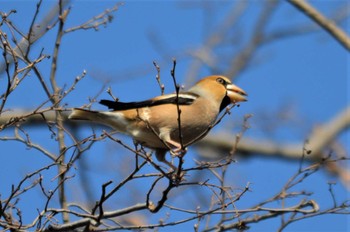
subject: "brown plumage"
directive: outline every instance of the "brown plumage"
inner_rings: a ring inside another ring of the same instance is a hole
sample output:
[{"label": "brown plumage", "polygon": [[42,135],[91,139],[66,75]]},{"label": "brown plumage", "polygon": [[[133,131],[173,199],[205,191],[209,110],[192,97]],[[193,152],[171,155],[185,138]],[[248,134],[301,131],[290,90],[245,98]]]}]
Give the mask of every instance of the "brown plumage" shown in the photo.
[{"label": "brown plumage", "polygon": [[181,151],[180,137],[178,123],[178,115],[177,105],[179,105],[181,112],[180,116],[183,147],[186,147],[202,138],[209,132],[210,126],[214,123],[220,111],[230,104],[242,101],[246,101],[246,93],[238,87],[232,84],[227,77],[215,75],[204,78],[198,82],[186,92],[180,92],[178,96],[175,94],[162,95],[145,101],[124,103],[106,100],[101,100],[101,104],[108,106],[113,111],[91,111],[83,109],[75,108],[70,115],[69,118],[73,120],[87,120],[107,125],[122,133],[129,135],[137,142],[156,151],[156,156],[159,161],[166,163],[173,168],[175,167],[165,159],[166,152],[170,149],[176,153]]}]

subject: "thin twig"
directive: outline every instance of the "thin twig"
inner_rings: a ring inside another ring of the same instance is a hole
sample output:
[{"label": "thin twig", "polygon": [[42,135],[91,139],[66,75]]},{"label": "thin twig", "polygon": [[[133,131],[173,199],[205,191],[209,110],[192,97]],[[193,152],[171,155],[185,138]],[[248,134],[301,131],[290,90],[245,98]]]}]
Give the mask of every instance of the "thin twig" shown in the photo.
[{"label": "thin twig", "polygon": [[164,84],[161,83],[160,72],[160,67],[154,60],[153,63],[157,71],[156,79],[161,91],[161,95],[164,95],[165,88]]}]

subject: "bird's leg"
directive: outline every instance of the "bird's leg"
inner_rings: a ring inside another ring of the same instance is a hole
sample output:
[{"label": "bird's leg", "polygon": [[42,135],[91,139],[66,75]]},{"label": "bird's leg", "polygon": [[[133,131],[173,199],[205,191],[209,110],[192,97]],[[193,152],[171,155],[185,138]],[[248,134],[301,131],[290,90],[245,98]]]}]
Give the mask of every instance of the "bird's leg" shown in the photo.
[{"label": "bird's leg", "polygon": [[174,156],[181,157],[185,155],[186,151],[180,143],[173,140],[171,138],[170,132],[171,132],[169,128],[161,128],[158,136],[161,140],[171,152]]},{"label": "bird's leg", "polygon": [[179,157],[183,157],[186,153],[187,152],[187,148],[185,148],[183,149],[180,143],[177,142],[170,139],[166,140],[165,142],[172,147],[173,147],[175,148],[171,150],[174,155]]},{"label": "bird's leg", "polygon": [[180,143],[178,143],[175,141],[171,140],[167,140],[166,143],[169,145],[173,145],[169,147],[174,147],[174,148],[170,150],[170,153],[175,156],[179,158],[179,164],[177,168],[175,170],[174,168],[174,173],[172,177],[172,181],[173,180],[175,184],[179,184],[180,182],[185,180],[184,175],[185,177],[186,172],[182,170],[183,157],[186,153],[187,152],[187,148],[183,148]]}]

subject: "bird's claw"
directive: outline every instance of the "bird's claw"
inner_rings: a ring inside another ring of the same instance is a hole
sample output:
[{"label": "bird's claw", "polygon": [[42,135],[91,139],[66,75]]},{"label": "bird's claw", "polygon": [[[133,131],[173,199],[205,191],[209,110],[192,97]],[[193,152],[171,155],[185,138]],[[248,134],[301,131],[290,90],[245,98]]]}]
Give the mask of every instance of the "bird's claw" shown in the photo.
[{"label": "bird's claw", "polygon": [[187,152],[187,148],[182,148],[180,147],[172,150],[172,154],[177,157],[183,157]]}]

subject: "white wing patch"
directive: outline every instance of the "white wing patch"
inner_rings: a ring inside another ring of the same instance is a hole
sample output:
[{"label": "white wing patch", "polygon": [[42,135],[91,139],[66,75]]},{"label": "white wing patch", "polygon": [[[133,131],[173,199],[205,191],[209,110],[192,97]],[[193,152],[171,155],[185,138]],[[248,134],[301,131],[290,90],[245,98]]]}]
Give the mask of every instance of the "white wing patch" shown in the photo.
[{"label": "white wing patch", "polygon": [[151,110],[147,107],[143,108],[142,108],[141,112],[139,114],[140,118],[144,121],[145,121],[149,122],[151,115]]},{"label": "white wing patch", "polygon": [[[178,96],[182,98],[185,98],[194,100],[198,98],[198,96],[188,93],[179,93],[179,94]],[[176,97],[176,94],[172,94],[172,97]]]}]

